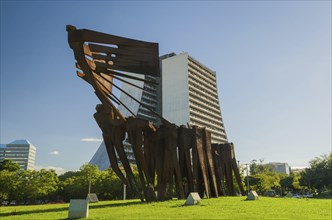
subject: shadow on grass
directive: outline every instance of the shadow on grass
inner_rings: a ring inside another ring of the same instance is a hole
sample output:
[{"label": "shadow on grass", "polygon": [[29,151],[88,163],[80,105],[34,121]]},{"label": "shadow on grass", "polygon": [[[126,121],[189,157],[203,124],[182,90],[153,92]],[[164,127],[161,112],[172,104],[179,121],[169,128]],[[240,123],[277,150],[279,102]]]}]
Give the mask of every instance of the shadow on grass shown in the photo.
[{"label": "shadow on grass", "polygon": [[16,216],[20,215],[35,214],[42,213],[46,213],[59,212],[68,210],[68,207],[65,207],[61,208],[51,208],[39,210],[20,211],[16,211],[16,209],[13,209],[15,210],[10,212],[4,213],[0,213],[0,217]]},{"label": "shadow on grass", "polygon": [[258,199],[249,199],[245,198],[245,199],[239,201],[245,202],[249,202],[247,203],[252,202],[257,202],[262,200],[260,199],[261,197],[256,198]]},{"label": "shadow on grass", "polygon": [[[2,217],[15,216],[31,214],[46,213],[58,212],[67,211],[69,210],[69,205],[68,203],[68,207],[56,208],[51,208],[34,210],[18,211],[17,212],[15,208],[14,211],[13,211],[5,213],[0,213],[0,218]],[[143,204],[143,203],[138,201],[136,202],[130,202],[111,204],[101,204],[99,205],[96,203],[92,205],[90,203],[89,209],[94,209],[107,208],[114,207],[129,206]],[[69,218],[65,218],[63,219],[67,219]]]},{"label": "shadow on grass", "polygon": [[183,208],[188,207],[203,206],[201,207],[206,206],[208,205],[200,203],[199,203],[192,205],[186,205],[184,202],[183,204],[179,204],[170,206],[170,208]]}]

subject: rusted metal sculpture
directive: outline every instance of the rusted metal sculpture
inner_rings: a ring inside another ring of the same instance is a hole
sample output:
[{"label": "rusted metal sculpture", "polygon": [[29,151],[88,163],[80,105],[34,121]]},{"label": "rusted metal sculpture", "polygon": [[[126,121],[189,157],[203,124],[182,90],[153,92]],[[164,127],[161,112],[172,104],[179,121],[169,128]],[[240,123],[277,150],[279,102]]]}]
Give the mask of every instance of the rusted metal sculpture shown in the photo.
[{"label": "rusted metal sculpture", "polygon": [[[159,71],[158,44],[145,42],[101,33],[84,29],[78,30],[73,26],[68,25],[67,28],[69,44],[73,51],[76,61],[77,75],[90,84],[94,89],[97,96],[102,104],[96,106],[97,111],[94,116],[103,133],[103,137],[112,168],[122,181],[140,194],[142,200],[146,199],[148,201],[155,200],[153,188],[153,183],[147,169],[142,151],[142,130],[139,130],[143,124],[136,119],[129,118],[129,124],[127,121],[117,109],[114,104],[123,104],[112,92],[113,87],[120,89],[114,82],[113,78],[126,83],[132,84],[122,78],[129,78],[137,80],[142,80],[149,83],[155,83],[125,73],[122,71],[148,75],[159,76]],[[129,140],[133,147],[144,193],[144,197],[138,188],[138,184],[136,183],[122,144],[126,132],[128,132]],[[119,156],[127,177],[122,173],[118,166],[118,162],[116,156],[116,151]],[[130,113],[130,109],[123,105]],[[121,91],[129,95],[125,91]]]},{"label": "rusted metal sculpture", "polygon": [[[233,143],[227,143],[223,144],[211,144],[214,152],[214,161],[216,169],[216,174],[218,186],[218,190],[221,195],[235,196],[236,194],[234,190],[233,179],[232,173],[234,172],[238,186],[242,195],[246,195],[245,194],[243,186],[240,176],[235,156],[234,147]],[[226,181],[227,189],[224,184]]]},{"label": "rusted metal sculpture", "polygon": [[[114,83],[115,79],[140,89],[144,89],[124,79],[141,80],[145,83],[156,84],[156,82],[133,76],[137,74],[159,76],[159,63],[158,44],[130,39],[83,29],[77,29],[73,26],[68,25],[67,28],[69,44],[74,53],[77,71],[77,75],[92,86],[101,103],[97,105],[94,117],[102,132],[104,141],[111,166],[114,171],[124,184],[140,195],[141,201],[160,201],[171,199],[175,195],[180,199],[184,198],[191,192],[195,191],[207,197],[217,197],[225,193],[222,186],[225,179],[228,187],[228,192],[233,192],[232,169],[244,194],[234,155],[234,145],[211,145],[211,134],[204,128],[183,126],[179,127],[169,122],[157,113],[122,89]],[[147,120],[137,117],[113,92],[114,87],[160,118],[161,124],[158,128]],[[134,175],[124,150],[123,142],[127,136],[133,150],[139,175],[139,184],[135,179]],[[130,112],[132,116],[125,118],[115,106],[120,104]],[[123,166],[125,174],[121,170],[118,164],[120,161]],[[174,185],[177,190],[173,191]]]},{"label": "rusted metal sculpture", "polygon": [[154,183],[149,171],[147,164],[147,160],[145,156],[150,153],[150,149],[143,148],[143,141],[146,142],[146,133],[155,131],[155,129],[151,122],[144,119],[139,118],[129,117],[127,120],[127,125],[128,139],[133,149],[134,154],[136,159],[137,167],[139,172],[139,176],[144,193],[145,197],[148,201],[155,201],[156,197],[154,191]]},{"label": "rusted metal sculpture", "polygon": [[184,188],[185,194],[186,195],[187,195],[191,192],[195,192],[194,186],[193,169],[191,152],[193,148],[194,148],[196,143],[195,144],[196,136],[195,138],[194,130],[190,128],[188,128],[184,125],[183,125],[178,128],[178,146],[179,158],[180,168],[182,175],[182,180]]},{"label": "rusted metal sculpture", "polygon": [[157,148],[158,155],[156,155],[157,163],[157,167],[156,171],[158,176],[158,200],[166,200],[172,198],[172,190],[173,182],[176,181],[176,188],[177,196],[180,200],[185,198],[183,186],[182,181],[182,177],[180,169],[180,166],[177,155],[177,135],[178,137],[177,127],[173,124],[167,124],[159,126],[157,133],[158,139],[157,143],[158,149]]}]

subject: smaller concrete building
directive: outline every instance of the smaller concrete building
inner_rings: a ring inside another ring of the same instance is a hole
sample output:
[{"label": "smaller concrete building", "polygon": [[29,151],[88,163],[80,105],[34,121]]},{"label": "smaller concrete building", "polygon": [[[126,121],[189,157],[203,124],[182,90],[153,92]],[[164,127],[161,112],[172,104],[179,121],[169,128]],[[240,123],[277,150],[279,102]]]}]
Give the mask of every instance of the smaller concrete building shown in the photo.
[{"label": "smaller concrete building", "polygon": [[289,163],[276,162],[272,162],[267,164],[274,166],[274,170],[277,172],[282,173],[289,175],[290,173],[290,169],[291,169],[289,165],[287,164]]},{"label": "smaller concrete building", "polygon": [[20,165],[21,169],[26,170],[34,170],[35,166],[36,147],[33,145],[27,140],[16,140],[8,144],[1,144],[0,147],[0,163],[6,159],[12,160]]}]

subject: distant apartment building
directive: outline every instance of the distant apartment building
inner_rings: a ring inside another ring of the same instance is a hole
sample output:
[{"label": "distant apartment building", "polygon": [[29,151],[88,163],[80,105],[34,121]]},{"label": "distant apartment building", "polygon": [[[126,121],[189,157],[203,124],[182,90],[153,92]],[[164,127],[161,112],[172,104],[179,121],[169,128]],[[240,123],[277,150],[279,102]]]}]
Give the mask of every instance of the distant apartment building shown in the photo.
[{"label": "distant apartment building", "polygon": [[273,166],[275,171],[281,173],[283,173],[289,175],[290,173],[291,167],[287,164],[289,163],[275,162],[270,162],[272,163],[268,163],[268,165],[272,165]]},{"label": "distant apartment building", "polygon": [[[223,123],[218,95],[216,73],[196,60],[187,53],[181,53],[177,55],[174,52],[160,57],[161,77],[156,77],[145,75],[134,75],[145,80],[156,82],[158,84],[153,84],[130,79],[125,79],[143,89],[143,90],[128,84],[123,83],[121,88],[143,104],[139,104],[126,94],[121,93],[120,100],[125,105],[135,114],[139,117],[151,121],[154,125],[158,126],[161,120],[147,108],[151,109],[169,121],[178,125],[186,125],[187,123],[192,126],[206,127],[207,130],[211,132],[212,143],[223,143],[227,142],[227,137]],[[96,164],[100,170],[107,169],[110,165],[106,149],[104,143],[102,143],[90,161],[90,164]],[[124,143],[126,154],[130,162],[135,163],[135,160],[131,146],[126,140]],[[125,118],[132,115],[123,105],[119,105],[119,110]]]},{"label": "distant apartment building", "polygon": [[0,162],[1,162],[6,159],[9,159],[19,164],[22,170],[34,170],[35,166],[36,147],[33,145],[27,140],[16,140],[8,144],[2,144],[0,147]]}]

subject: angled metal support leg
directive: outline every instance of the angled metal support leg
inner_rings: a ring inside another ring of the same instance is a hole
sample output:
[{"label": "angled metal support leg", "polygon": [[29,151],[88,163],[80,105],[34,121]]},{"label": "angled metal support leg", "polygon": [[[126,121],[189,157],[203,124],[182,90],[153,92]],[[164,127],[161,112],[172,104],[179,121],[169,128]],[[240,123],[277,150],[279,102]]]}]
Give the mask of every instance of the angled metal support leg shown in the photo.
[{"label": "angled metal support leg", "polygon": [[214,163],[213,164],[213,159],[211,143],[211,133],[209,132],[204,128],[203,131],[203,137],[204,144],[203,146],[206,153],[207,159],[208,174],[209,184],[210,182],[211,195],[214,197],[218,197],[218,192],[216,179]]}]

